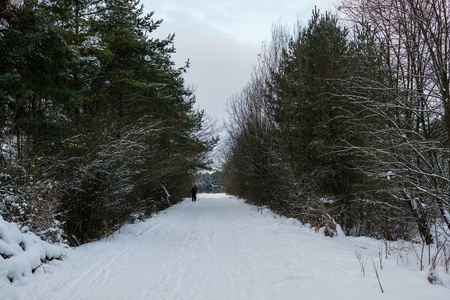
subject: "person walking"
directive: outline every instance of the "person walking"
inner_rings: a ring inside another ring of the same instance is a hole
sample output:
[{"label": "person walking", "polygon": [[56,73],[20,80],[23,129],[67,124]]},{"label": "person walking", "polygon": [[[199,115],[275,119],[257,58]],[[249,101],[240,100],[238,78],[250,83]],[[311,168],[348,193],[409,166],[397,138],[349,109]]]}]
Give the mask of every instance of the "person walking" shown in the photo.
[{"label": "person walking", "polygon": [[194,184],[195,185],[191,188],[192,202],[196,201],[196,197],[198,189],[196,185]]}]

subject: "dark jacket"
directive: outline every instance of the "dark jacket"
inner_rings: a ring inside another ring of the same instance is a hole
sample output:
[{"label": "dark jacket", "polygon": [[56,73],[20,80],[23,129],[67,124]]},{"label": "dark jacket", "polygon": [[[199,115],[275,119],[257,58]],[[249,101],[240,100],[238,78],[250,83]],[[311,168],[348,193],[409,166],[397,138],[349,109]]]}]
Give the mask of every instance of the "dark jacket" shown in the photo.
[{"label": "dark jacket", "polygon": [[195,184],[191,189],[191,193],[194,195],[197,193],[198,189]]}]

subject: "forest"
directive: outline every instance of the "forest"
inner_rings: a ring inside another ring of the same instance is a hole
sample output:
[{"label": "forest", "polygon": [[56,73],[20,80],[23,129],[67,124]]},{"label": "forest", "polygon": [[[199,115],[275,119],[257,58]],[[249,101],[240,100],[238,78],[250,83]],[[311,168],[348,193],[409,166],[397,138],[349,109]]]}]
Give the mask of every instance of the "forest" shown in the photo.
[{"label": "forest", "polygon": [[124,224],[145,218],[182,200],[195,181],[203,192],[225,191],[316,228],[325,228],[326,235],[335,236],[339,225],[347,235],[373,237],[386,240],[418,240],[425,245],[450,242],[450,35],[449,6],[447,0],[341,0],[336,13],[315,11],[306,25],[273,25],[272,40],[264,42],[249,83],[228,101],[229,119],[220,173],[198,173],[210,166],[210,152],[218,143],[213,124],[196,108],[194,91],[185,84],[183,74],[188,71],[189,63],[177,68],[170,57],[175,51],[173,34],[162,40],[153,36],[163,20],[153,20],[153,13],[146,13],[138,0],[0,0],[0,214],[5,221],[17,223],[48,241],[79,245],[107,236]]},{"label": "forest", "polygon": [[163,20],[153,20],[153,13],[145,14],[140,1],[128,0],[0,0],[0,214],[5,221],[15,222],[51,242],[66,242],[72,245],[79,245],[109,235],[123,224],[147,217],[181,200],[189,190],[197,171],[208,167],[209,161],[207,154],[218,142],[203,112],[194,108],[195,98],[193,91],[185,85],[183,76],[190,64],[177,69],[170,55],[175,52],[174,34],[162,39],[151,37]]},{"label": "forest", "polygon": [[271,40],[264,43],[250,82],[238,93],[231,98],[228,104],[231,119],[227,128],[229,136],[223,156],[224,183],[227,192],[237,195],[256,205],[265,206],[282,215],[295,218],[316,228],[325,228],[325,233],[331,236],[336,235],[336,228],[339,224],[347,235],[376,237],[387,241],[401,239],[427,244],[438,243],[439,247],[450,240],[450,102],[449,94],[450,68],[450,7],[447,0],[344,0],[339,3],[337,14],[315,10],[305,27],[300,22],[291,28],[284,25],[274,25]]}]

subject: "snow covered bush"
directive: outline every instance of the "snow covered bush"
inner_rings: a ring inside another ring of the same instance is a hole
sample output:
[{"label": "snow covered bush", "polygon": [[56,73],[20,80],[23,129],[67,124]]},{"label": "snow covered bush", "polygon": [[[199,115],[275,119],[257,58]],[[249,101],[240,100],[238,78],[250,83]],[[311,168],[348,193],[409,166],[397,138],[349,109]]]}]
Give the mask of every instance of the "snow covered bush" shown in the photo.
[{"label": "snow covered bush", "polygon": [[[57,219],[57,209],[59,193],[58,185],[56,181],[49,179],[41,178],[33,178],[33,176],[27,175],[30,171],[22,171],[24,174],[17,175],[13,177],[8,174],[0,174],[0,210],[0,215],[5,221],[18,223],[20,227],[26,227],[45,241],[52,243],[65,243],[64,234],[61,228],[61,223]],[[14,175],[14,170],[9,172]],[[25,168],[20,169],[25,170]]]},{"label": "snow covered bush", "polygon": [[64,249],[60,246],[52,245],[43,241],[36,235],[28,231],[28,227],[23,227],[21,231],[17,224],[6,222],[0,215],[0,286],[20,279],[31,274],[44,263],[51,260],[61,258]]}]

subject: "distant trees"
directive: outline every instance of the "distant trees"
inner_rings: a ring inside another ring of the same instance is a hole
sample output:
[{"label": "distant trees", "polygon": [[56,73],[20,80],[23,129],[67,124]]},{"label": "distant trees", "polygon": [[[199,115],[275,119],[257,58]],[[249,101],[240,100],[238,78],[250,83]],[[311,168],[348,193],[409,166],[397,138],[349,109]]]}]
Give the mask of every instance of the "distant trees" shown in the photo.
[{"label": "distant trees", "polygon": [[347,14],[349,27],[344,27],[332,14],[315,11],[306,27],[298,27],[292,34],[280,26],[274,29],[272,41],[264,48],[252,80],[230,103],[230,141],[224,165],[227,190],[260,205],[269,205],[272,209],[320,227],[325,226],[332,235],[335,224],[339,223],[348,234],[377,236],[388,239],[405,238],[417,228],[427,244],[433,242],[431,223],[438,219],[448,226],[450,203],[449,192],[450,166],[447,97],[448,71],[448,21],[446,17],[449,8],[445,1],[397,1],[393,6],[392,1],[343,1],[341,8]]},{"label": "distant trees", "polygon": [[221,193],[224,191],[224,187],[222,182],[221,180],[221,176],[220,172],[214,171],[216,172],[198,174],[195,182],[198,188],[200,193]]},{"label": "distant trees", "polygon": [[[49,218],[55,221],[72,244],[84,243],[102,236],[126,221],[163,209],[168,205],[166,191],[170,193],[172,202],[178,201],[187,189],[195,172],[207,164],[206,154],[218,141],[205,126],[203,113],[194,109],[194,95],[185,87],[182,75],[186,67],[176,69],[170,55],[174,52],[173,35],[164,40],[150,38],[161,22],[152,20],[152,13],[145,15],[139,1],[107,0],[81,0],[76,1],[26,1],[22,4],[9,1],[5,11],[1,11],[0,52],[1,158],[2,214],[6,220],[26,219],[29,214],[15,214],[9,208],[18,202],[27,207],[50,203]],[[52,189],[36,189],[32,187],[44,184]],[[50,190],[52,199],[47,195]]]}]

